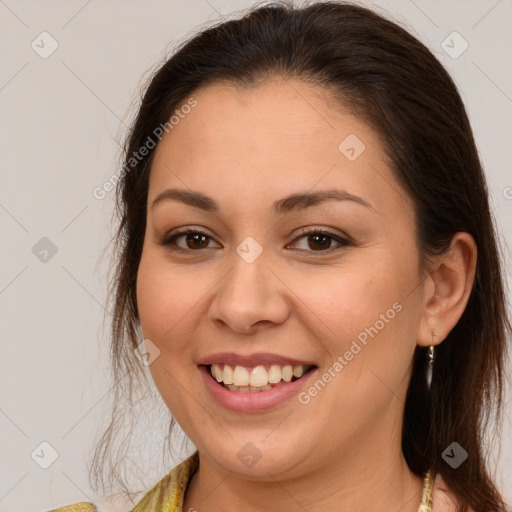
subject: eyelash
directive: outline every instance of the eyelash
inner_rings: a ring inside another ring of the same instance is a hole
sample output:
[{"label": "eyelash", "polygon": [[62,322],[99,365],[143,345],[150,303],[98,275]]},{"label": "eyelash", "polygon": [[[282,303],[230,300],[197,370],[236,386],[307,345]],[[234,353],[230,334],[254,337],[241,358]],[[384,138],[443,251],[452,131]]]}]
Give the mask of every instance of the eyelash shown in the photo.
[{"label": "eyelash", "polygon": [[[325,250],[313,251],[306,250],[306,252],[328,254],[341,249],[346,246],[354,245],[350,240],[339,235],[325,230],[321,228],[301,228],[298,235],[295,239],[316,235],[326,236],[338,242],[339,246],[330,248]],[[174,244],[174,241],[180,237],[192,234],[198,234],[206,237],[212,239],[207,233],[199,229],[186,228],[171,235],[172,236],[166,235],[156,242],[161,245],[168,246],[169,250],[188,253],[209,249],[207,248],[194,250],[192,249],[185,249]]]}]

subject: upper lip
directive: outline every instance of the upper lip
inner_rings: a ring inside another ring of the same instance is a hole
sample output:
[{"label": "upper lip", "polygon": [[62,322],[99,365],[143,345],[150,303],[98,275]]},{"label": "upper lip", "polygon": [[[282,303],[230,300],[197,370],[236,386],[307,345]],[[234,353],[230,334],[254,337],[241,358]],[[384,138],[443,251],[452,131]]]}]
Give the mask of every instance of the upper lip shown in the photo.
[{"label": "upper lip", "polygon": [[232,366],[243,366],[250,367],[262,365],[288,365],[297,366],[301,365],[306,366],[316,366],[314,362],[298,360],[290,357],[277,354],[267,353],[257,353],[248,355],[244,355],[228,352],[217,353],[206,356],[200,359],[197,363],[199,365],[224,364]]}]

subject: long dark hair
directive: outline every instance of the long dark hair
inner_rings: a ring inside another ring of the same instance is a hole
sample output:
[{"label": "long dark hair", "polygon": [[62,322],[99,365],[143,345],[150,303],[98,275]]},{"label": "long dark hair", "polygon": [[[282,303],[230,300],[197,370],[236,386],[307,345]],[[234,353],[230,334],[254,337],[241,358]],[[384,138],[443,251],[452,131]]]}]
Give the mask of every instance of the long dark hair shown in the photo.
[{"label": "long dark hair", "polygon": [[[429,256],[445,253],[455,232],[469,232],[477,242],[478,258],[474,285],[465,312],[444,341],[438,344],[430,394],[425,385],[426,348],[417,347],[404,411],[402,450],[412,472],[422,476],[429,468],[434,476],[440,474],[456,496],[461,511],[505,511],[505,505],[485,465],[484,438],[489,422],[501,418],[506,358],[506,337],[512,330],[506,312],[503,276],[494,224],[490,210],[486,182],[466,111],[456,86],[443,66],[421,42],[396,24],[363,7],[335,2],[316,3],[298,8],[291,1],[251,7],[243,16],[205,29],[183,43],[157,71],[150,82],[124,148],[124,160],[117,187],[118,230],[115,238],[114,265],[109,289],[114,308],[112,327],[112,353],[114,382],[126,376],[129,384],[115,387],[116,398],[133,392],[133,384],[144,379],[145,372],[133,352],[141,340],[136,333],[139,325],[136,297],[136,279],[144,239],[149,175],[154,149],[135,162],[133,157],[173,115],[200,88],[219,81],[250,88],[270,77],[292,78],[322,86],[341,103],[374,128],[383,141],[395,176],[413,200],[417,221],[417,240],[421,256],[422,272],[428,272]],[[97,447],[91,473],[96,477],[106,470],[107,454],[120,409],[115,399],[112,421]],[[442,459],[443,451],[455,440],[470,456],[455,470]],[[110,468],[110,476],[122,481],[116,465]]]}]

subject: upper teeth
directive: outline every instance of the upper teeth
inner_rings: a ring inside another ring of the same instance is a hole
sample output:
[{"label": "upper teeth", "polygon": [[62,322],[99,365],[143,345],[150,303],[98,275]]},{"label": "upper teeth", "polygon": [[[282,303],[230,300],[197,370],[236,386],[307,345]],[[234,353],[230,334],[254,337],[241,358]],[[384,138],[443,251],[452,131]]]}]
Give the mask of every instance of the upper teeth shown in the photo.
[{"label": "upper teeth", "polygon": [[279,383],[282,379],[286,382],[290,382],[293,376],[300,378],[305,372],[305,367],[302,365],[295,366],[289,365],[279,366],[281,365],[271,365],[267,371],[266,366],[257,366],[251,369],[241,366],[232,367],[228,365],[223,365],[223,370],[220,365],[214,363],[211,367],[211,373],[216,380],[225,384],[232,384],[236,386],[242,386],[263,387],[270,383]]}]

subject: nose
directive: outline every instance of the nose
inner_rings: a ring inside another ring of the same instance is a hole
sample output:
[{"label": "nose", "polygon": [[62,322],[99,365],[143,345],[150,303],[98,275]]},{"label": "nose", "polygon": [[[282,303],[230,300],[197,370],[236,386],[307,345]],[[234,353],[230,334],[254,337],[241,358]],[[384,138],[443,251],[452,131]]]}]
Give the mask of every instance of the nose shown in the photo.
[{"label": "nose", "polygon": [[214,298],[210,306],[208,316],[211,321],[223,329],[245,334],[256,332],[263,328],[267,328],[284,323],[289,315],[289,303],[287,299],[288,289],[281,279],[277,276],[276,272],[269,268],[262,257],[251,263],[245,261],[237,256],[231,269],[220,281]]}]

